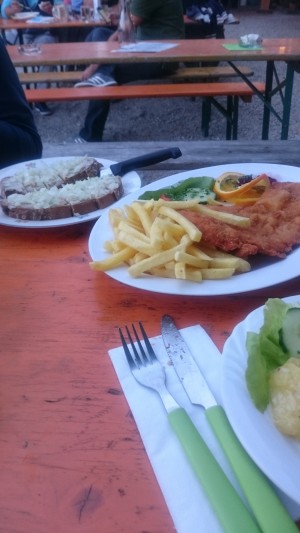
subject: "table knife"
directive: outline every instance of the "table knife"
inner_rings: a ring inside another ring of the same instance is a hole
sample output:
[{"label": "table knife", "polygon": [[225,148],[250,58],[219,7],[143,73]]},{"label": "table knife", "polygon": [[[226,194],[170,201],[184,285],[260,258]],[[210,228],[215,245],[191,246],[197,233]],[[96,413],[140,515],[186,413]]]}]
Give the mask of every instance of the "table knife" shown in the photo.
[{"label": "table knife", "polygon": [[182,384],[191,402],[196,405],[204,407],[207,419],[215,434],[230,464],[263,533],[299,533],[299,531],[266,478],[243,448],[232,429],[230,424],[222,407],[218,405],[207,383],[183,338],[177,328],[172,317],[163,315],[161,325],[162,337],[167,353]]},{"label": "table knife", "polygon": [[140,156],[139,156],[113,164],[109,167],[114,176],[122,176],[126,173],[139,168],[148,166],[167,160],[171,158],[175,159],[183,155],[178,147],[172,147],[170,148],[164,149],[153,152]]}]

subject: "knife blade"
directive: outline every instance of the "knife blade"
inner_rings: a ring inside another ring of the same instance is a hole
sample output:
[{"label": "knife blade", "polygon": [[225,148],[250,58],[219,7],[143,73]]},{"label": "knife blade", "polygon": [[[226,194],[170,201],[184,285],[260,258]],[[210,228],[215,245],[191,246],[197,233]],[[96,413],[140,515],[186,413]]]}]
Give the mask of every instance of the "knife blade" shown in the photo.
[{"label": "knife blade", "polygon": [[140,156],[132,158],[110,165],[110,169],[114,176],[124,176],[126,173],[139,168],[148,166],[167,160],[171,158],[175,159],[181,156],[182,154],[181,150],[177,147],[173,147],[164,149],[153,152]]},{"label": "knife blade", "polygon": [[161,323],[161,329],[163,341],[168,355],[181,382],[191,402],[204,408],[206,416],[230,464],[263,533],[300,533],[266,478],[244,449],[235,435],[222,407],[218,405],[210,389],[193,356],[180,333],[172,317],[168,315],[163,315]]}]

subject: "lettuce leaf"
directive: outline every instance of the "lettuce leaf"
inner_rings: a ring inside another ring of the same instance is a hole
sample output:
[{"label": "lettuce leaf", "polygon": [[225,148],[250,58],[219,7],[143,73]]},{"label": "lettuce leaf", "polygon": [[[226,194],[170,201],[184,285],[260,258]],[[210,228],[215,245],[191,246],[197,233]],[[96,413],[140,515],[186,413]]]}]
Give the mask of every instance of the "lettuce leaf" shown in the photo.
[{"label": "lettuce leaf", "polygon": [[246,371],[246,382],[249,393],[257,409],[263,412],[269,404],[269,383],[270,373],[276,368],[284,364],[290,356],[282,348],[280,340],[280,331],[287,311],[293,306],[275,298],[267,300],[264,310],[264,323],[258,334],[251,332],[247,332],[246,346],[248,353],[248,363]]},{"label": "lettuce leaf", "polygon": [[203,177],[188,178],[180,182],[175,185],[154,191],[147,191],[138,198],[141,200],[148,200],[152,199],[157,200],[164,196],[168,197],[171,200],[188,200],[196,198],[198,199],[199,203],[207,203],[209,197],[210,198],[215,199],[215,194],[213,191],[215,181],[212,177],[202,176]]}]

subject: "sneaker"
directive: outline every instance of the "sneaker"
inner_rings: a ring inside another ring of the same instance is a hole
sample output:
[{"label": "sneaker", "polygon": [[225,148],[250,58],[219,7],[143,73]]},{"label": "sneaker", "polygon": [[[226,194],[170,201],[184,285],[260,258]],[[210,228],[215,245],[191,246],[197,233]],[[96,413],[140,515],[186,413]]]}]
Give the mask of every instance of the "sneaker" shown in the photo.
[{"label": "sneaker", "polygon": [[225,20],[225,23],[228,24],[238,24],[240,23],[239,19],[237,19],[234,15],[230,13]]},{"label": "sneaker", "polygon": [[76,136],[73,140],[74,143],[79,144],[84,144],[88,142],[89,141],[86,141],[83,137],[79,136]]},{"label": "sneaker", "polygon": [[96,75],[92,76],[86,80],[84,80],[75,84],[75,87],[80,87],[91,86],[100,87],[112,85],[117,85],[117,82],[112,78],[108,76],[101,74],[94,74]]},{"label": "sneaker", "polygon": [[41,115],[46,116],[52,115],[52,111],[51,110],[47,105],[46,103],[41,102],[39,103],[35,103],[34,105],[34,109],[41,114]]}]

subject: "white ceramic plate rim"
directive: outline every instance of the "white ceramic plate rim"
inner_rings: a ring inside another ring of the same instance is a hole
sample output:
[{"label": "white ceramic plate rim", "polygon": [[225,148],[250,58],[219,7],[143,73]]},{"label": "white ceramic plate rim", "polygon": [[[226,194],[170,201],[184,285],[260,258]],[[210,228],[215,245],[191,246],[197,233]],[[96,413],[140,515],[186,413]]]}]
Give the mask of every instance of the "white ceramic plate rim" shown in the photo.
[{"label": "white ceramic plate rim", "polygon": [[[73,225],[97,219],[104,214],[109,208],[100,209],[84,215],[59,219],[48,221],[40,221],[20,220],[10,217],[5,214],[0,205],[0,224],[8,226],[28,228],[42,228],[57,227]],[[0,181],[5,177],[21,171],[24,166],[34,164],[38,166],[50,165],[61,160],[75,159],[73,158],[77,156],[71,157],[56,157],[40,159],[17,164],[10,166],[0,170]],[[124,194],[127,195],[140,188],[141,182],[139,175],[134,170],[124,175],[122,179],[124,190]],[[94,158],[103,165],[105,169],[116,162],[110,160],[99,158]]]},{"label": "white ceramic plate rim", "polygon": [[31,23],[49,23],[55,20],[56,19],[52,16],[39,15],[41,14],[39,12],[36,17],[32,18],[26,21],[30,24]]},{"label": "white ceramic plate rim", "polygon": [[16,13],[13,17],[13,19],[18,20],[25,20],[36,17],[38,14],[39,16],[39,12],[19,12],[21,13]]},{"label": "white ceramic plate rim", "polygon": [[[299,266],[300,262],[300,247],[298,247],[285,258],[244,274],[240,274],[225,280],[211,281],[207,280],[200,283],[145,276],[136,279],[130,277],[125,266],[106,272],[110,277],[132,287],[159,293],[196,296],[221,295],[241,293],[267,287],[295,278],[300,272]],[[114,206],[120,207],[137,199],[144,191],[157,189],[174,184],[186,178],[206,175],[216,178],[225,171],[236,171],[257,174],[264,172],[281,181],[300,181],[300,171],[298,167],[263,163],[239,163],[241,164],[220,165],[193,170],[166,177],[142,188],[138,192],[120,200]],[[103,242],[114,237],[106,213],[95,225],[92,230],[89,241],[89,251],[93,260],[101,260],[109,255],[103,250]]]},{"label": "white ceramic plate rim", "polygon": [[[237,325],[224,345],[222,367],[222,398],[225,411],[232,427],[243,446],[258,466],[278,488],[298,504],[300,504],[300,442],[294,439],[285,436],[277,430],[272,420],[269,410],[262,413],[256,409],[249,395],[245,379],[245,373],[248,356],[246,348],[246,335],[248,331],[258,332],[263,323],[263,305],[249,314],[246,319]],[[300,302],[300,296],[293,296],[282,299],[287,302]]]}]

